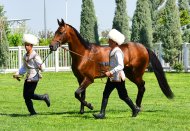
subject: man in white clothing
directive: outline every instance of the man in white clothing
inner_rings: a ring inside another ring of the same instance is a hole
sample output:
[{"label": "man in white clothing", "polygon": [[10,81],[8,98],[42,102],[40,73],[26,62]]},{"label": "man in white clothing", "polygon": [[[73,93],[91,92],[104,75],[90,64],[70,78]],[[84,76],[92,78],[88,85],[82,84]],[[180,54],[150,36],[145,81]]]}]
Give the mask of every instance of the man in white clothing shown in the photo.
[{"label": "man in white clothing", "polygon": [[124,55],[120,48],[119,49],[119,45],[123,44],[125,39],[124,35],[115,29],[113,29],[109,32],[108,36],[109,40],[109,46],[111,47],[111,51],[109,55],[109,62],[104,62],[100,64],[105,65],[109,65],[111,69],[104,74],[108,77],[103,94],[101,109],[99,114],[93,114],[93,116],[97,119],[101,119],[105,118],[105,111],[108,101],[108,99],[111,93],[114,89],[115,88],[117,89],[120,99],[127,103],[128,105],[132,110],[132,117],[136,117],[138,113],[140,110],[134,105],[132,101],[129,97],[127,91],[125,87],[125,75],[123,70],[124,66]]},{"label": "man in white clothing", "polygon": [[23,42],[25,46],[26,52],[26,53],[23,57],[23,64],[21,68],[13,75],[13,77],[18,79],[19,75],[24,75],[26,72],[26,78],[24,83],[23,96],[25,100],[25,103],[30,113],[30,115],[35,115],[37,114],[34,109],[33,107],[33,103],[31,99],[36,100],[44,100],[49,108],[50,104],[50,102],[48,94],[41,95],[35,94],[34,93],[37,86],[38,82],[41,77],[40,72],[44,70],[45,66],[40,57],[33,49],[33,45],[37,45],[38,43],[38,38],[35,36],[31,34],[24,34],[23,37]]}]

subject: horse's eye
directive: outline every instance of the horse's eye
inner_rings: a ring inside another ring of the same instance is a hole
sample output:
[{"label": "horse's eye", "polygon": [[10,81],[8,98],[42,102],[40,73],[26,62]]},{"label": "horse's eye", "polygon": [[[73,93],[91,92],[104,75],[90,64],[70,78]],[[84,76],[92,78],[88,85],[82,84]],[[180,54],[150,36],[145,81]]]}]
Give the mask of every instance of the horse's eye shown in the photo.
[{"label": "horse's eye", "polygon": [[64,32],[59,32],[59,35],[62,35],[63,33]]}]

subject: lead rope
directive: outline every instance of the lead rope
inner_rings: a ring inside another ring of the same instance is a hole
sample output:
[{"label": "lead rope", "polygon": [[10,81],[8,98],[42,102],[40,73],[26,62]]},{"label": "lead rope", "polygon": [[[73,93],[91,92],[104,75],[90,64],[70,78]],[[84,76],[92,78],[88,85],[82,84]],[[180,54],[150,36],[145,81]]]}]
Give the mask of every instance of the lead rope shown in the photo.
[{"label": "lead rope", "polygon": [[91,61],[95,62],[95,61],[88,57],[86,57],[80,54],[70,50],[62,46],[60,47],[63,48],[63,49],[72,53],[79,56],[87,59]]},{"label": "lead rope", "polygon": [[[48,57],[52,52],[51,50],[45,58],[40,65],[41,65],[45,62]],[[23,75],[19,75],[21,76],[14,77],[19,81],[21,80],[19,79],[25,76]],[[35,69],[36,71],[37,73],[38,74],[39,74],[39,70],[37,70],[36,69],[38,68],[29,68],[31,69]],[[35,61],[35,63],[36,63],[36,62]]]},{"label": "lead rope", "polygon": [[[72,53],[79,56],[87,59],[91,61],[95,62],[95,61],[88,57],[86,57],[80,54],[70,50],[62,46],[60,47],[63,48],[63,49]],[[101,66],[103,65],[100,65],[100,77],[102,72],[101,70]],[[105,83],[102,78],[100,78],[103,84],[104,83],[105,85]]]},{"label": "lead rope", "polygon": [[43,64],[52,52],[53,51],[49,51],[48,55],[46,56],[44,60],[43,59],[41,66]]}]

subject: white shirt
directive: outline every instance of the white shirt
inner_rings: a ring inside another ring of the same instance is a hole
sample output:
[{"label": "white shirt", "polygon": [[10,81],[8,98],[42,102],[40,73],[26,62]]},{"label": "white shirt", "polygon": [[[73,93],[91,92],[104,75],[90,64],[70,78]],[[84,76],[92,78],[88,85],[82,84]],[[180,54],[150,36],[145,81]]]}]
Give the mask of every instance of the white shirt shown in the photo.
[{"label": "white shirt", "polygon": [[30,80],[33,81],[38,81],[40,77],[39,74],[40,76],[39,71],[39,67],[40,65],[43,72],[45,68],[45,64],[43,63],[42,62],[42,61],[39,55],[33,50],[31,54],[29,55],[25,54],[23,57],[23,64],[22,66],[16,74],[18,75],[22,75],[26,73],[27,73],[26,78],[26,79],[30,81]]},{"label": "white shirt", "polygon": [[113,74],[113,78],[112,76],[111,81],[121,81],[121,78],[124,82],[125,78],[125,75],[123,70],[124,66],[124,55],[120,48],[119,47],[115,47],[110,53],[109,57],[110,57],[109,65],[110,67],[110,73]]}]

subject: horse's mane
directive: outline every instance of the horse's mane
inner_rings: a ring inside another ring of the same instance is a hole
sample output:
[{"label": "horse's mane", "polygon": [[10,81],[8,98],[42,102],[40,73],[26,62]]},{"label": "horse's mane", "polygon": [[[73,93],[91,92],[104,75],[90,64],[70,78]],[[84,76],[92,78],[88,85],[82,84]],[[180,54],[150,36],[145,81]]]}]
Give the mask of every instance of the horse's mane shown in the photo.
[{"label": "horse's mane", "polygon": [[91,43],[90,43],[82,37],[78,31],[72,26],[68,24],[67,25],[69,26],[74,30],[81,43],[86,47],[84,48],[91,49],[92,45]]}]

